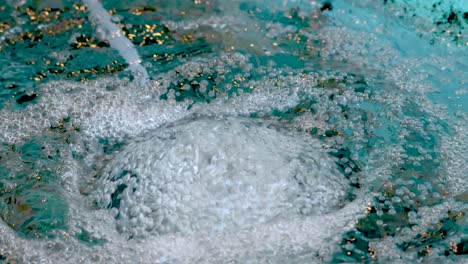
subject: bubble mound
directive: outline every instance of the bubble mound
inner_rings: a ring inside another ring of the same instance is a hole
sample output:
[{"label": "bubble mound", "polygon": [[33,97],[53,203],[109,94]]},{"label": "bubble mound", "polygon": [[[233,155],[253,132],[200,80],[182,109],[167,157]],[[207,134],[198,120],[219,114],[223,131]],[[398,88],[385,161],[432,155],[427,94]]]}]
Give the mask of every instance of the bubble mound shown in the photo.
[{"label": "bubble mound", "polygon": [[343,203],[348,185],[347,181],[337,169],[334,160],[328,155],[319,142],[296,132],[288,132],[275,129],[271,123],[239,118],[222,118],[218,119],[198,118],[185,123],[153,131],[126,146],[105,169],[105,178],[99,183],[97,197],[99,204],[112,210],[116,218],[119,231],[129,233],[133,236],[143,236],[148,233],[164,234],[169,233],[191,233],[195,231],[232,231],[295,215],[323,214],[335,210]]}]

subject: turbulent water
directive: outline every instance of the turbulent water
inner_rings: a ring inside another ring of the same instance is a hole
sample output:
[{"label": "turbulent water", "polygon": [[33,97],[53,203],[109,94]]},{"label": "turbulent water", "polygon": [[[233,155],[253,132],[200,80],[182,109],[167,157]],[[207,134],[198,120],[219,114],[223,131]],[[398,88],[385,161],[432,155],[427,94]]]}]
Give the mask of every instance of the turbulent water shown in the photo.
[{"label": "turbulent water", "polygon": [[468,184],[468,6],[462,1],[338,0],[326,2],[294,0],[95,1],[27,0],[23,1],[0,1],[0,86],[0,263],[218,263],[427,262],[460,263],[468,261]]}]

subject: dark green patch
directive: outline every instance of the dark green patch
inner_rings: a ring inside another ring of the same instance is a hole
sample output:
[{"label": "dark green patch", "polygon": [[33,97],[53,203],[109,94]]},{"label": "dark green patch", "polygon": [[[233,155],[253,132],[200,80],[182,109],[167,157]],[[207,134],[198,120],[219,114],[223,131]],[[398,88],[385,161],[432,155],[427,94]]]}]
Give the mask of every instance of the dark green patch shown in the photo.
[{"label": "dark green patch", "polygon": [[457,244],[456,245],[456,249],[454,253],[457,255],[467,255],[468,253],[468,240],[465,240],[461,242]]},{"label": "dark green patch", "polygon": [[27,94],[23,95],[16,100],[16,101],[18,104],[22,104],[24,103],[33,101],[37,96],[37,95],[38,94],[34,93],[30,95]]},{"label": "dark green patch", "polygon": [[352,159],[351,156],[351,152],[349,149],[345,148],[340,148],[335,151],[336,152],[331,152],[330,154],[338,159],[336,162],[341,173],[342,173],[350,180],[351,184],[352,187],[356,188],[360,188],[361,186],[359,178],[355,176],[355,175],[361,171],[357,162]]},{"label": "dark green patch", "polygon": [[338,131],[334,130],[326,130],[325,132],[325,136],[328,137],[333,137],[338,135],[339,134]]},{"label": "dark green patch", "polygon": [[310,131],[309,133],[312,135],[316,135],[318,131],[318,128],[317,127],[313,127]]},{"label": "dark green patch", "polygon": [[[0,145],[0,153],[3,157],[0,161],[0,216],[3,221],[23,236],[33,238],[49,237],[54,236],[54,230],[61,229],[66,229],[66,222],[67,206],[62,195],[59,190],[60,183],[59,178],[56,172],[60,165],[60,152],[57,145],[54,151],[54,142],[50,139],[44,139],[47,143],[41,140],[31,140],[21,144],[11,146],[5,145]],[[49,148],[47,152],[43,144],[47,144]]]},{"label": "dark green patch", "polygon": [[111,208],[115,208],[120,209],[121,195],[128,186],[125,184],[120,184],[116,187],[118,188],[111,194],[111,201],[109,205],[108,206],[109,210]]},{"label": "dark green patch", "polygon": [[459,22],[457,14],[455,12],[451,11],[448,16],[447,18],[447,22],[451,24],[454,24]]},{"label": "dark green patch", "polygon": [[333,5],[329,2],[325,2],[320,9],[322,12],[327,11],[332,11],[333,9]]}]

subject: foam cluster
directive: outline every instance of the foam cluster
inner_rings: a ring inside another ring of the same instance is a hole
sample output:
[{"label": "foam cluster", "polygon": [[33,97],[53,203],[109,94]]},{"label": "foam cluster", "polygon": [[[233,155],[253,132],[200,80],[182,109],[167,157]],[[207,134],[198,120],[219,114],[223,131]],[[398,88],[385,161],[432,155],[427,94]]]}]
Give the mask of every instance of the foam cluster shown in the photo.
[{"label": "foam cluster", "polygon": [[6,257],[7,261],[53,263],[59,259],[65,263],[92,263],[96,262],[113,263],[131,263],[136,261],[143,263],[182,263],[205,262],[211,263],[222,262],[229,258],[247,262],[273,262],[283,259],[296,259],[300,262],[305,259],[316,259],[329,260],[334,244],[338,242],[340,233],[353,229],[355,218],[362,215],[362,208],[365,204],[366,200],[355,200],[340,210],[330,214],[305,217],[293,217],[289,219],[277,221],[232,233],[215,233],[199,232],[190,236],[172,235],[154,237],[138,240],[130,240],[117,233],[107,212],[91,211],[78,206],[73,210],[71,222],[75,222],[79,218],[79,225],[91,231],[90,241],[106,239],[106,243],[90,246],[70,237],[80,234],[80,230],[60,233],[56,239],[50,239],[45,244],[43,240],[28,240],[18,236],[7,226],[0,222],[0,253]]},{"label": "foam cluster", "polygon": [[239,118],[224,118],[218,119],[200,118],[194,120],[190,119],[172,127],[159,129],[137,139],[118,154],[108,166],[98,187],[97,196],[99,204],[111,210],[116,218],[119,230],[128,233],[132,236],[143,236],[153,233],[157,234],[176,233],[189,234],[196,231],[229,232],[297,215],[321,214],[336,210],[343,204],[348,186],[347,180],[336,168],[335,162],[323,149],[320,143],[299,133],[288,132],[276,129],[271,123]]}]

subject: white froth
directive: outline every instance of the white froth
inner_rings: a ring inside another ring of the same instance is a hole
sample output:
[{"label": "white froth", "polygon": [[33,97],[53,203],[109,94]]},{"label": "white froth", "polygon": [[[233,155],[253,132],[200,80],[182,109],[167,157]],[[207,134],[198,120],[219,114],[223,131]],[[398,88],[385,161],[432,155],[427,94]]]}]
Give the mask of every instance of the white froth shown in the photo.
[{"label": "white froth", "polygon": [[468,184],[467,180],[468,170],[468,164],[467,160],[468,154],[468,117],[465,113],[460,119],[454,127],[454,131],[452,131],[452,135],[444,137],[441,144],[442,162],[447,172],[445,176],[444,181],[453,196],[460,195],[468,196]]},{"label": "white froth", "polygon": [[97,198],[102,206],[110,208],[115,214],[119,229],[134,236],[143,236],[149,233],[161,234],[179,232],[185,234],[203,230],[220,232],[238,230],[295,215],[321,214],[335,210],[344,200],[348,183],[342,174],[337,171],[335,161],[328,156],[322,146],[310,137],[297,133],[278,131],[269,124],[249,120],[232,118],[216,120],[202,118],[185,124],[158,130],[128,145],[107,167],[103,180],[99,186]]},{"label": "white froth", "polygon": [[[212,115],[247,116],[253,113],[260,115],[269,115],[274,110],[284,111],[295,106],[307,97],[323,101],[331,95],[340,92],[339,88],[317,89],[319,81],[325,81],[329,78],[341,78],[332,74],[311,73],[304,77],[293,71],[287,76],[279,76],[284,72],[271,69],[270,76],[248,82],[246,86],[252,87],[254,91],[232,98],[222,95],[209,104],[198,103],[189,108],[191,101],[177,102],[173,100],[160,100],[159,96],[168,90],[175,77],[175,71],[160,75],[157,80],[142,87],[137,84],[115,78],[105,78],[84,83],[67,82],[63,81],[47,83],[41,86],[37,102],[27,106],[23,111],[11,111],[4,109],[0,112],[0,118],[3,122],[0,126],[0,141],[8,143],[18,142],[58,124],[63,120],[68,118],[73,126],[79,129],[83,139],[87,142],[102,138],[117,141],[136,136],[165,124],[179,120],[193,113]],[[210,74],[215,67],[220,78],[229,72],[229,68],[234,66],[243,69],[243,74],[249,74],[252,70],[247,57],[237,53],[201,60],[196,63],[188,62],[176,68],[177,73],[190,80],[191,76],[201,70]],[[336,101],[328,100],[320,104],[321,112],[330,116],[332,107],[337,116],[341,113]],[[356,94],[344,94],[348,102],[356,101]]]},{"label": "white froth", "polygon": [[0,117],[3,121],[0,127],[0,141],[10,143],[19,142],[33,135],[38,134],[51,127],[59,125],[63,120],[68,118],[71,124],[78,129],[83,136],[83,140],[90,141],[101,138],[120,140],[124,137],[137,135],[145,130],[158,127],[166,122],[180,119],[188,114],[187,103],[176,103],[172,101],[163,101],[158,99],[159,93],[158,86],[147,85],[145,88],[139,89],[137,84],[112,78],[85,83],[64,82],[53,82],[43,85],[37,103],[28,106],[22,111],[10,111],[3,109],[0,113]]},{"label": "white froth", "polygon": [[306,256],[309,261],[317,261],[330,260],[334,247],[340,238],[340,234],[353,229],[356,219],[362,216],[366,202],[362,200],[357,200],[338,211],[330,214],[307,217],[293,217],[287,220],[277,221],[232,233],[212,234],[204,232],[195,233],[189,236],[169,235],[138,240],[128,240],[117,234],[107,213],[101,212],[90,212],[86,209],[78,206],[79,211],[73,213],[73,217],[80,217],[88,222],[84,228],[96,231],[100,238],[106,240],[106,244],[89,247],[73,238],[73,231],[61,234],[67,239],[53,239],[46,243],[42,241],[24,239],[17,236],[11,229],[0,222],[0,253],[16,261],[28,263],[34,262],[47,263],[56,263],[58,259],[63,263],[192,263],[196,262],[209,263],[217,263],[229,260],[237,260],[241,262],[257,262],[279,263],[281,258],[290,259]]},{"label": "white froth", "polygon": [[[398,246],[411,241],[427,230],[439,230],[441,222],[445,221],[450,212],[461,212],[466,211],[466,203],[456,201],[452,198],[448,198],[442,202],[432,206],[424,206],[419,208],[417,212],[412,212],[408,214],[409,222],[413,225],[410,227],[406,227],[394,236],[389,236],[377,241],[370,242],[368,246],[375,250],[375,254],[382,260],[389,262],[421,262],[418,252],[409,250],[403,253]],[[429,262],[435,263],[440,261],[443,263],[462,263],[462,259],[451,259],[444,256],[444,251],[453,244],[457,244],[466,239],[466,234],[451,236],[447,240],[440,242],[446,247],[432,247],[431,258]],[[466,225],[466,219],[462,218],[459,223],[461,226]]]}]

